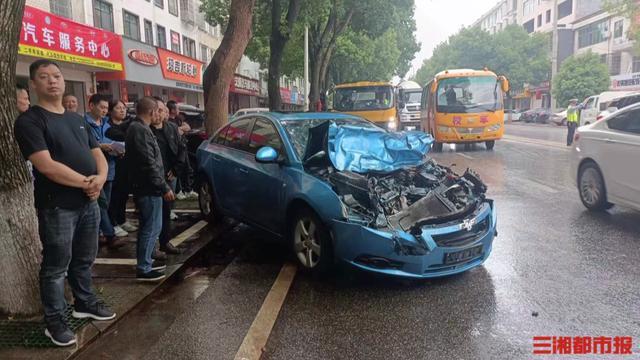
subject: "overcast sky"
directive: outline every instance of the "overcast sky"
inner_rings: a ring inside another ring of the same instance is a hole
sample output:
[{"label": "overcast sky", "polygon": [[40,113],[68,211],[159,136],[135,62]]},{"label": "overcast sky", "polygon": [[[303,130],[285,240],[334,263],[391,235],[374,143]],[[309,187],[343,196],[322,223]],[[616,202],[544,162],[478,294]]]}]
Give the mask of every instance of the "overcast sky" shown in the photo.
[{"label": "overcast sky", "polygon": [[434,48],[440,43],[456,32],[463,26],[468,26],[493,7],[499,0],[415,0],[415,16],[417,28],[416,38],[421,44],[421,51],[417,53],[413,63],[412,69],[408,75],[412,75],[420,66],[425,59],[430,57]]}]

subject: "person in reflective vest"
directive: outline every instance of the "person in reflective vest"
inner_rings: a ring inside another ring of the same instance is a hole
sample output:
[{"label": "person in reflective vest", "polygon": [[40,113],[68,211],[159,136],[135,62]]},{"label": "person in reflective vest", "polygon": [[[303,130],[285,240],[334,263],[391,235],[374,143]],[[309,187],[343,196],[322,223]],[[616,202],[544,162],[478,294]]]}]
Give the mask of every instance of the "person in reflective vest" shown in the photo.
[{"label": "person in reflective vest", "polygon": [[578,126],[579,120],[579,110],[581,109],[581,105],[577,105],[577,99],[572,99],[569,101],[569,105],[567,109],[567,124],[568,128],[567,141],[567,146],[571,146],[573,142],[575,131]]}]

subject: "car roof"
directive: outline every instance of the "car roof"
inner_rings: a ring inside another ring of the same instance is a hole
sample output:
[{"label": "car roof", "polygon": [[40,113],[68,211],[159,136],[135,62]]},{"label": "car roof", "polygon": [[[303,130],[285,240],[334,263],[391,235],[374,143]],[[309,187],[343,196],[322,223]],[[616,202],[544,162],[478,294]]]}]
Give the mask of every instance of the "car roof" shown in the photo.
[{"label": "car roof", "polygon": [[279,122],[286,121],[299,121],[321,119],[331,120],[336,119],[363,119],[357,116],[346,114],[334,112],[304,112],[286,113],[270,112],[268,113],[261,113],[261,115],[267,115]]}]

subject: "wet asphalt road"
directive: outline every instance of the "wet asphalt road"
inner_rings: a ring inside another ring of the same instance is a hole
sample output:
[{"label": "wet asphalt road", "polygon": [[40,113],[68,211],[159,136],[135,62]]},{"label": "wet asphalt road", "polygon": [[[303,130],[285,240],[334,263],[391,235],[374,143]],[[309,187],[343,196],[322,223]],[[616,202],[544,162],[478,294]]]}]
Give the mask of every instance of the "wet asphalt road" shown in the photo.
[{"label": "wet asphalt road", "polygon": [[[635,353],[640,353],[640,234],[640,212],[618,207],[603,214],[588,213],[581,204],[569,173],[570,152],[567,148],[532,142],[524,144],[512,139],[498,142],[491,153],[481,145],[467,151],[448,149],[434,156],[441,164],[453,166],[460,173],[470,166],[479,172],[497,206],[499,236],[494,240],[493,252],[485,265],[463,274],[431,281],[405,281],[350,271],[341,271],[331,279],[322,281],[298,274],[292,285],[264,350],[263,359],[510,359],[533,358],[532,336],[633,336]],[[233,358],[285,259],[283,247],[267,241],[267,235],[241,225],[221,241],[228,243],[210,251],[233,253],[218,272],[221,263],[205,258],[199,266],[208,268],[170,286],[183,287],[191,296],[161,297],[141,306],[143,310],[162,303],[149,322],[143,315],[121,321],[114,332],[103,337],[79,358],[139,358],[142,353],[148,359],[226,359]],[[507,125],[507,135],[563,143],[565,135],[564,127]],[[118,336],[135,325],[137,333],[154,333],[141,344],[131,343],[128,336]]]}]

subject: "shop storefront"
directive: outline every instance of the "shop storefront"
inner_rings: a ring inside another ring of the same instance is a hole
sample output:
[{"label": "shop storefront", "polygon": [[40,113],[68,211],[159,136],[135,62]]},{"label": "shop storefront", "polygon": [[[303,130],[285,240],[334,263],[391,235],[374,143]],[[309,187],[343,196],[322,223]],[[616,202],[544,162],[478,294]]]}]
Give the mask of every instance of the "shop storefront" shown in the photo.
[{"label": "shop storefront", "polygon": [[233,114],[240,109],[247,108],[253,108],[260,107],[260,103],[259,99],[260,93],[260,85],[259,80],[246,77],[235,73],[234,80],[230,85],[229,96],[229,113]]},{"label": "shop storefront", "polygon": [[[50,59],[59,64],[66,83],[66,93],[75,95],[78,99],[80,112],[85,110],[88,97],[96,91],[96,74],[122,71],[123,67],[122,39],[119,35],[72,21],[29,6],[25,6],[18,50],[18,60],[16,68],[17,82],[26,86],[29,78],[29,65],[34,61],[40,59]],[[37,102],[35,94],[31,93],[31,103]]]},{"label": "shop storefront", "polygon": [[640,91],[640,71],[635,73],[631,73],[613,76],[611,78],[610,90],[615,91]]},{"label": "shop storefront", "polygon": [[108,74],[99,74],[98,79],[98,91],[129,102],[135,102],[145,96],[157,96],[166,101],[170,100],[202,107],[204,103],[202,81],[203,62],[160,48],[155,47],[129,39],[123,38],[123,46],[125,55],[124,64],[124,71]]}]

